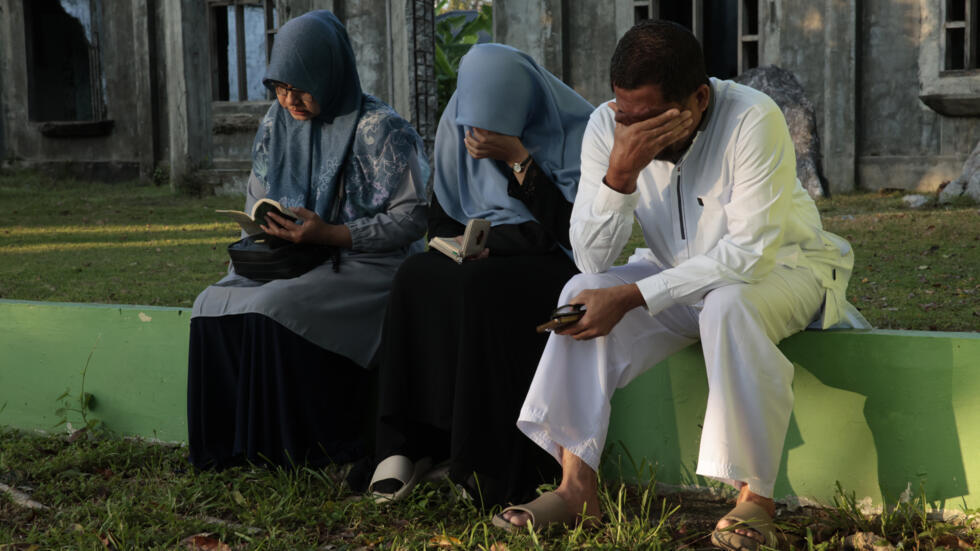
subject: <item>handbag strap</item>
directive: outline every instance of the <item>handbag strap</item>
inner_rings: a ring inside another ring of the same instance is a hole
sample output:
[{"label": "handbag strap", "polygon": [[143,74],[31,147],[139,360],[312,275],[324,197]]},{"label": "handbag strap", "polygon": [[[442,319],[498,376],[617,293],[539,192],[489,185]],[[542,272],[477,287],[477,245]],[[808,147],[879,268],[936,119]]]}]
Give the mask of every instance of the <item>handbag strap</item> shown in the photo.
[{"label": "handbag strap", "polygon": [[[346,180],[345,175],[346,163],[343,163],[340,169],[337,180],[338,184],[336,194],[332,205],[328,223],[333,224],[337,224],[340,219],[341,208],[345,195],[345,190]],[[341,247],[333,247],[330,255],[332,262],[332,267],[334,272],[340,272],[341,256]]]}]

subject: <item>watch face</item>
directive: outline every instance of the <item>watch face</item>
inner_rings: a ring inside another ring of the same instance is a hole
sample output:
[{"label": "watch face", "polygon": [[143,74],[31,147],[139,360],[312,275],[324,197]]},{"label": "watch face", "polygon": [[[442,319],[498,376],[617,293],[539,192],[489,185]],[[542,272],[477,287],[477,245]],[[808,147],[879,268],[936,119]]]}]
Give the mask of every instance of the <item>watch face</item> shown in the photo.
[{"label": "watch face", "polygon": [[520,162],[515,162],[512,166],[513,171],[518,173],[522,171],[523,167]]}]

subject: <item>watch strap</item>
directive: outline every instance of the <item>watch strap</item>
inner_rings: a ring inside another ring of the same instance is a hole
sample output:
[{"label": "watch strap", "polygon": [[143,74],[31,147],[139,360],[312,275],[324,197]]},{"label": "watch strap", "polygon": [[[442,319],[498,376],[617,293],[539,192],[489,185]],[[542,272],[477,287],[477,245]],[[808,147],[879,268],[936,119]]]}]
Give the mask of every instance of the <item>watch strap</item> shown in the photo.
[{"label": "watch strap", "polygon": [[533,157],[529,154],[524,160],[518,163],[514,163],[510,166],[515,173],[520,173],[524,171],[530,162]]}]

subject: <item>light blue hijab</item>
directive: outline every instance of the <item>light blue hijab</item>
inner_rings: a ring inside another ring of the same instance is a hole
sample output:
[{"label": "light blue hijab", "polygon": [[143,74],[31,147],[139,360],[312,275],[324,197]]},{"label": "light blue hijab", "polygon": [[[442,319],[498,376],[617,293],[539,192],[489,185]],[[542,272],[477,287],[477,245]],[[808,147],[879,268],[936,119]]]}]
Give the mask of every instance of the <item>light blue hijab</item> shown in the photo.
[{"label": "light blue hijab", "polygon": [[[279,81],[311,94],[321,108],[320,114],[311,121],[296,121],[276,100],[262,120],[253,145],[253,173],[266,187],[267,196],[286,206],[301,206],[312,210],[329,222],[346,222],[382,212],[399,185],[413,155],[417,156],[424,181],[428,178],[428,167],[422,140],[408,123],[382,102],[362,92],[348,35],[339,20],[328,10],[310,12],[287,22],[277,32],[264,82],[270,88]],[[330,217],[341,179],[344,183],[344,200],[339,209],[340,221]]]},{"label": "light blue hijab", "polygon": [[435,194],[443,210],[453,219],[464,224],[471,218],[486,218],[494,225],[523,223],[535,219],[522,202],[507,195],[509,167],[493,159],[473,159],[464,148],[463,140],[468,129],[474,127],[519,137],[537,165],[570,201],[574,200],[580,174],[580,156],[582,137],[593,109],[592,105],[523,52],[502,44],[482,44],[473,46],[460,62],[456,90],[441,117],[435,140]]}]

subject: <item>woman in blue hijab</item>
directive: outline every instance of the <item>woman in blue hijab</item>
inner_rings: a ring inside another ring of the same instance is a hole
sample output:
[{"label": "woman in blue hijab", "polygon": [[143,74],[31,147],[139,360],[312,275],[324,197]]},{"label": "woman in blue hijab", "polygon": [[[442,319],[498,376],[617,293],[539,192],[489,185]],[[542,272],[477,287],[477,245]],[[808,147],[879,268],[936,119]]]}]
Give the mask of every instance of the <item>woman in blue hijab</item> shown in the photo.
[{"label": "woman in blue hijab", "polygon": [[404,258],[421,250],[426,218],[428,167],[421,140],[411,126],[384,103],[362,92],[352,50],[344,27],[330,11],[315,11],[286,22],[277,33],[264,82],[277,96],[260,124],[253,146],[246,212],[261,198],[270,198],[293,210],[298,223],[271,214],[261,222],[264,232],[295,243],[321,244],[339,252],[334,259],[294,278],[257,282],[230,270],[226,277],[203,291],[195,301],[191,323],[188,394],[189,458],[197,467],[221,467],[248,460],[283,465],[352,460],[367,452],[367,443],[361,441],[369,396],[367,371],[377,351],[391,280]]},{"label": "woman in blue hijab", "polygon": [[376,468],[369,490],[380,500],[404,497],[433,464],[443,464],[450,478],[467,494],[487,506],[522,500],[556,472],[556,464],[516,429],[516,420],[546,339],[534,327],[548,319],[563,285],[577,271],[569,257],[568,223],[579,176],[581,139],[593,106],[525,54],[503,44],[476,45],[461,59],[457,88],[441,118],[436,134],[434,195],[429,214],[429,237],[459,237],[469,219],[482,218],[492,223],[483,254],[459,264],[435,250],[411,258],[400,268],[392,288],[379,364],[379,420],[376,432]]}]

